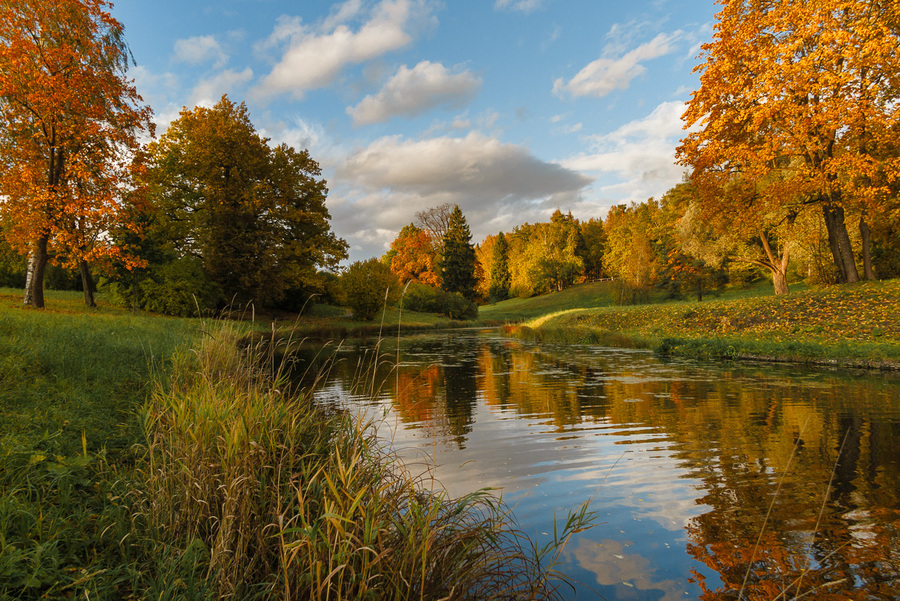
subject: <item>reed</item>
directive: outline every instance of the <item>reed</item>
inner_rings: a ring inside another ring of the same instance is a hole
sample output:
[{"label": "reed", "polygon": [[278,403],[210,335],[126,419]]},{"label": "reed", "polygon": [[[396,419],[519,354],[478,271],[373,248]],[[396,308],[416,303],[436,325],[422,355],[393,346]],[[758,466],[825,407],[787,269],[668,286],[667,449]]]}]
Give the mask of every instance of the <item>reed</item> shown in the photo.
[{"label": "reed", "polygon": [[240,331],[221,323],[191,352],[176,356],[170,386],[160,387],[142,411],[147,461],[139,477],[140,498],[134,528],[176,558],[166,565],[182,565],[181,586],[202,598],[349,599],[555,599],[561,582],[550,578],[560,548],[572,533],[589,525],[594,516],[584,507],[572,513],[551,544],[539,550],[519,531],[509,510],[486,490],[455,499],[428,488],[424,476],[411,475],[375,438],[371,428],[343,411],[315,406],[309,394],[292,388],[287,372],[272,357],[273,344],[239,349]]}]

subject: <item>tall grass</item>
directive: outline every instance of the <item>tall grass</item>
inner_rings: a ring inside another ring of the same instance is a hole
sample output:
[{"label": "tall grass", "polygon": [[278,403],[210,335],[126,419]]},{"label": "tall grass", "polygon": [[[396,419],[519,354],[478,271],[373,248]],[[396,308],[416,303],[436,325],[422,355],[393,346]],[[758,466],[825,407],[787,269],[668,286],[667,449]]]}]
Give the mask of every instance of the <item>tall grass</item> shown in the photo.
[{"label": "tall grass", "polygon": [[[192,588],[201,598],[352,599],[526,599],[555,598],[560,583],[549,580],[560,547],[573,532],[588,526],[594,516],[584,506],[572,513],[552,544],[539,550],[516,528],[512,515],[486,490],[455,499],[430,489],[423,478],[412,475],[376,441],[370,429],[344,412],[319,408],[304,391],[293,390],[284,370],[270,368],[273,362],[264,346],[238,350],[239,333],[222,324],[193,351],[176,357],[171,387],[159,389],[142,413],[147,439],[147,461],[138,489],[142,491],[136,527],[161,546],[183,557],[188,549],[191,582],[204,581],[205,589]],[[187,578],[178,585],[187,590]]]}]

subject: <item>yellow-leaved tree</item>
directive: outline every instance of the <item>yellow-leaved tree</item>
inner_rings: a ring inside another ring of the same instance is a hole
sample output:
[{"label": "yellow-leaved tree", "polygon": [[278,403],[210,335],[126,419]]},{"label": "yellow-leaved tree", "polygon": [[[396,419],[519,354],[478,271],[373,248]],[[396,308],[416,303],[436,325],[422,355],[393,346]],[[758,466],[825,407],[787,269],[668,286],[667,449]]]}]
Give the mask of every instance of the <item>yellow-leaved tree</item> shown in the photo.
[{"label": "yellow-leaved tree", "polygon": [[87,261],[118,253],[105,232],[122,221],[124,196],[130,191],[141,132],[152,129],[150,108],[143,106],[132,81],[126,77],[129,55],[123,39],[123,27],[108,12],[109,4],[101,0],[0,0],[0,212],[6,237],[13,247],[28,256],[24,304],[43,308],[43,276],[48,260],[85,267]]},{"label": "yellow-leaved tree", "polygon": [[[840,282],[854,282],[860,279],[846,222],[858,218],[864,244],[867,240],[867,222],[884,217],[891,184],[900,177],[900,162],[891,150],[900,120],[900,59],[898,29],[898,3],[894,0],[721,0],[713,41],[702,46],[699,90],[694,91],[683,119],[690,130],[678,150],[679,162],[692,168],[691,180],[701,192],[703,212],[718,218],[729,228],[763,236],[813,207],[820,211],[827,229],[829,244]],[[866,276],[872,276],[867,262]]]}]

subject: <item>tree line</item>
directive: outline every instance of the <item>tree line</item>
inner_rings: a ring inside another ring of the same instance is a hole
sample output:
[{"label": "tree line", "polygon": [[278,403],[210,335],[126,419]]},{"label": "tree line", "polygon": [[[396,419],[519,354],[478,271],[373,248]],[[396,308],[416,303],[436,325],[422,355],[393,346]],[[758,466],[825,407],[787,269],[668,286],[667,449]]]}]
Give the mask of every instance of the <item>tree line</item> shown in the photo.
[{"label": "tree line", "polygon": [[250,302],[297,311],[310,296],[350,305],[358,316],[372,317],[373,307],[404,298],[404,306],[460,317],[473,315],[475,304],[557,291],[583,281],[613,277],[616,303],[642,302],[656,289],[673,298],[703,294],[726,283],[771,276],[776,294],[788,293],[792,277],[834,284],[900,276],[900,59],[900,11],[896,2],[877,0],[821,0],[817,2],[722,0],[712,41],[702,46],[699,85],[683,115],[688,131],[676,152],[686,179],[658,199],[612,207],[606,216],[581,221],[558,209],[546,223],[525,223],[474,244],[461,208],[447,204],[419,212],[398,234],[384,257],[353,263],[338,278],[348,245],[331,231],[322,171],[307,151],[274,144],[256,132],[245,105],[224,97],[214,106],[187,109],[155,140],[151,113],[126,75],[130,57],[121,25],[109,15],[104,0],[0,2],[0,283],[24,286],[24,304],[42,307],[44,281],[81,286],[90,305],[95,275],[127,306],[183,316]]}]

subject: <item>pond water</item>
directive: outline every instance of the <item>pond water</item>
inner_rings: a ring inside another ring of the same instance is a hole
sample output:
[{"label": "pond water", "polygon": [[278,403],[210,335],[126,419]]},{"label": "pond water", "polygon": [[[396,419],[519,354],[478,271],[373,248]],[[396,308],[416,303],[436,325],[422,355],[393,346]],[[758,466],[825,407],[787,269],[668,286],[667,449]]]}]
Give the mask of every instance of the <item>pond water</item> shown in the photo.
[{"label": "pond water", "polygon": [[537,344],[504,338],[494,331],[460,331],[411,337],[378,343],[387,359],[372,367],[373,348],[364,344],[342,346],[317,394],[321,403],[339,403],[384,420],[379,430],[414,472],[427,469],[455,497],[488,486],[499,490],[525,532],[542,543],[552,534],[553,521],[589,498],[602,523],[573,537],[564,550],[562,571],[577,582],[574,591],[563,589],[570,598],[620,600],[739,599],[774,599],[787,589],[787,599],[900,599],[900,379],[890,376],[755,365],[718,364],[661,359],[649,352],[589,346]]}]

